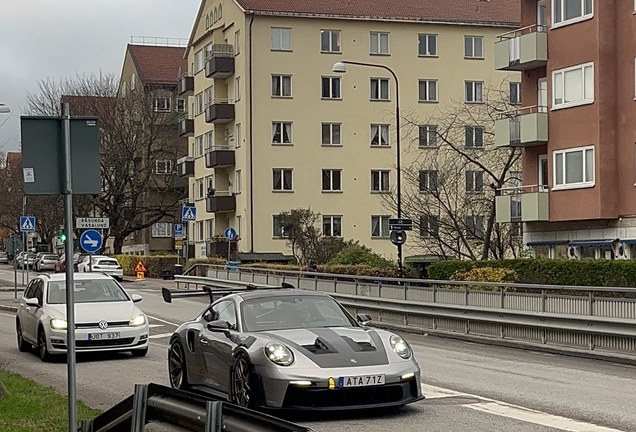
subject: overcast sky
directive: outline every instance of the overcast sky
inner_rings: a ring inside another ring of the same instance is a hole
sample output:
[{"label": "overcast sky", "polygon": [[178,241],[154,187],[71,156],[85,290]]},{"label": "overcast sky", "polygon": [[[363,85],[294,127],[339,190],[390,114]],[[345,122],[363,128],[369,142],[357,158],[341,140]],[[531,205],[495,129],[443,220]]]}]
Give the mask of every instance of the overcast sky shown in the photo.
[{"label": "overcast sky", "polygon": [[0,114],[0,151],[19,151],[19,118],[25,105],[26,92],[36,92],[38,80],[50,77],[57,79],[93,72],[121,73],[126,46],[132,36],[151,36],[177,38],[188,38],[201,0],[0,0],[0,104],[7,104],[12,110],[11,114]]}]

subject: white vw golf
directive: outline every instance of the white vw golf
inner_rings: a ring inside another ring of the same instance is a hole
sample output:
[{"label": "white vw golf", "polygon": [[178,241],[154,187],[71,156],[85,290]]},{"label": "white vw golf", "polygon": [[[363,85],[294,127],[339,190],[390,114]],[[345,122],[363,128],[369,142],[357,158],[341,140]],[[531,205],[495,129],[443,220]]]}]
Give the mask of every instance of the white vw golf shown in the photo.
[{"label": "white vw golf", "polygon": [[[116,351],[131,351],[134,356],[143,356],[147,355],[149,329],[147,316],[134,304],[142,300],[141,296],[134,294],[130,297],[121,286],[111,276],[95,273],[74,273],[74,291],[77,352]],[[30,281],[20,302],[16,316],[16,330],[19,350],[23,352],[30,351],[32,347],[37,347],[41,360],[48,361],[54,354],[64,354],[66,350],[66,288],[65,274],[41,274]]]}]

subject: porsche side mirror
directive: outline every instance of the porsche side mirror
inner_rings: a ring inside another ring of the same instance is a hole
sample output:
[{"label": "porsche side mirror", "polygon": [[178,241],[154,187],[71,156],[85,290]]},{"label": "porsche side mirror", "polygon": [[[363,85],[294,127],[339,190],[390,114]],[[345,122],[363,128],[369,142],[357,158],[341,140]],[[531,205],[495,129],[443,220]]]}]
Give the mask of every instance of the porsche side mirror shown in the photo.
[{"label": "porsche side mirror", "polygon": [[227,321],[223,320],[215,320],[210,322],[207,325],[207,329],[212,332],[220,332],[224,333],[226,337],[230,336],[229,328],[230,330],[230,325]]},{"label": "porsche side mirror", "polygon": [[39,302],[37,298],[29,298],[25,300],[25,304],[28,306],[35,307],[39,307]]},{"label": "porsche side mirror", "polygon": [[141,295],[136,294],[132,294],[131,298],[134,303],[140,302],[143,298]]},{"label": "porsche side mirror", "polygon": [[372,317],[367,314],[357,314],[356,318],[359,323],[363,325],[365,325],[372,321]]}]

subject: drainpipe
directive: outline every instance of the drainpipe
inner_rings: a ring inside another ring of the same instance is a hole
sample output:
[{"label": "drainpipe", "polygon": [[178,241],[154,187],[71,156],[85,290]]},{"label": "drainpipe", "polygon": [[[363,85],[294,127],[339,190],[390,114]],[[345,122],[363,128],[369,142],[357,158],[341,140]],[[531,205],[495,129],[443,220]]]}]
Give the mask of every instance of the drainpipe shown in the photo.
[{"label": "drainpipe", "polygon": [[254,253],[254,184],[253,161],[253,70],[252,66],[253,60],[252,35],[252,27],[255,15],[252,11],[249,26],[249,64],[248,68],[249,82],[249,156],[249,172],[250,216],[250,253]]}]

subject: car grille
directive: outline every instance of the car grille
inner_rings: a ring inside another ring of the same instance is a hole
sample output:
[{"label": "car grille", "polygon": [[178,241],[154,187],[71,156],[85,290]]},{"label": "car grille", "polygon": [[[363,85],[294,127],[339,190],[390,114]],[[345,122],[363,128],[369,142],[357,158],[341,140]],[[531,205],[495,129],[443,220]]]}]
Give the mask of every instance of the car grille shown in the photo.
[{"label": "car grille", "polygon": [[134,338],[129,338],[114,339],[94,340],[76,340],[76,347],[80,348],[91,347],[101,347],[112,346],[127,345],[131,344],[134,340]]},{"label": "car grille", "polygon": [[291,386],[287,390],[283,404],[283,408],[319,408],[342,407],[351,407],[367,405],[378,405],[395,403],[417,397],[417,389],[415,381],[410,382],[385,385],[386,386],[350,388],[342,388],[333,390],[321,389],[303,389]]},{"label": "car grille", "polygon": [[[95,323],[80,323],[76,324],[76,328],[79,329],[95,328],[99,328],[99,323],[97,322],[93,322]],[[115,327],[124,327],[129,325],[129,321],[120,321],[118,322],[108,322],[108,328]]]}]

